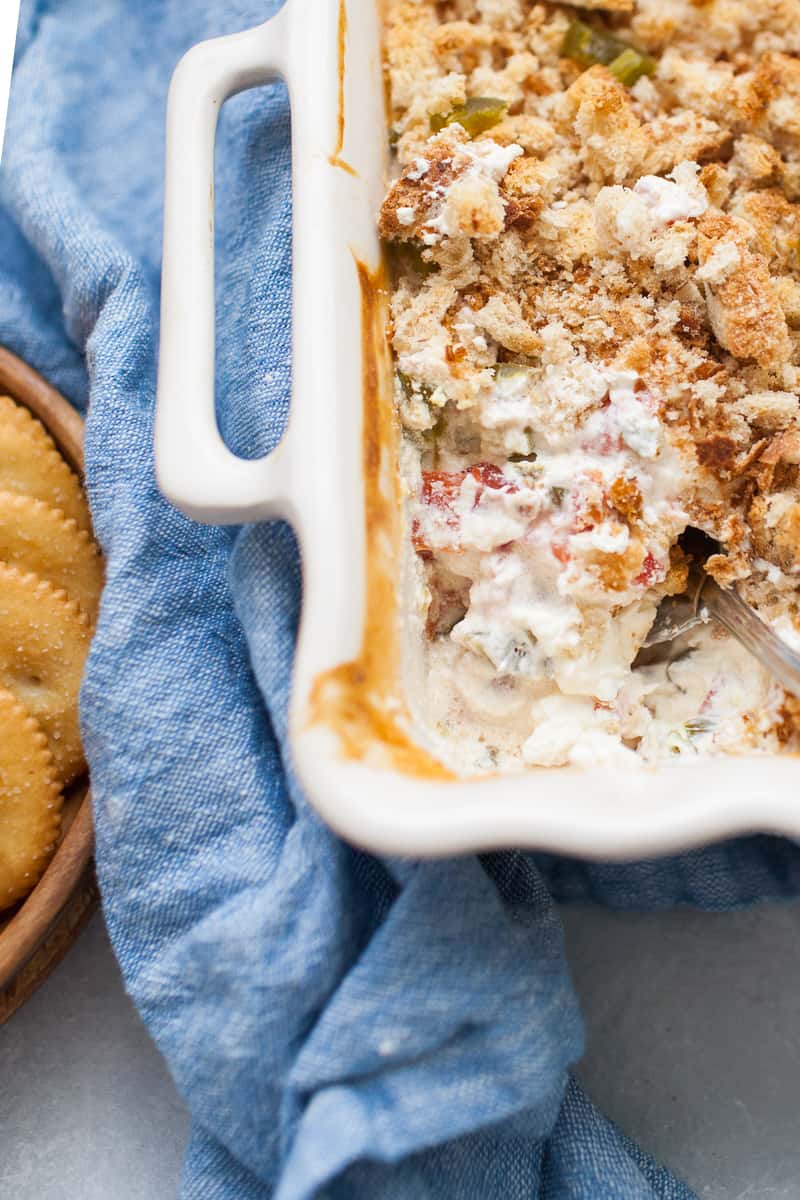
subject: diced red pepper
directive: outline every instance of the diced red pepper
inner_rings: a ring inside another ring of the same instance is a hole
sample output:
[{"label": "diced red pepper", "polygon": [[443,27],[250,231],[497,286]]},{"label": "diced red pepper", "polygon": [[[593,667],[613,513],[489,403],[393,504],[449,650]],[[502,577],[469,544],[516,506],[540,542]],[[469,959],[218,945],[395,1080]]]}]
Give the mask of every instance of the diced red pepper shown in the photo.
[{"label": "diced red pepper", "polygon": [[649,587],[655,580],[664,578],[665,574],[665,569],[663,564],[648,551],[644,560],[641,572],[633,580],[634,585]]},{"label": "diced red pepper", "polygon": [[620,435],[609,432],[602,432],[584,443],[582,447],[587,452],[596,454],[600,456],[608,456],[624,449],[624,444]]},{"label": "diced red pepper", "polygon": [[[440,509],[445,515],[445,525],[456,530],[459,524],[458,514],[453,509],[463,483],[471,475],[479,485],[476,490],[473,508],[478,506],[486,489],[513,493],[519,490],[517,485],[505,477],[500,467],[488,462],[482,462],[459,472],[423,471],[420,498],[423,504]],[[432,550],[420,533],[419,522],[415,521],[412,532],[414,548],[420,553]],[[448,549],[458,549],[454,546]]]},{"label": "diced red pepper", "polygon": [[457,496],[465,479],[470,475],[481,485],[476,493],[475,506],[479,504],[484,488],[514,492],[518,490],[517,486],[505,477],[501,469],[492,463],[484,462],[458,472],[423,471],[421,497],[423,503],[446,509]]}]

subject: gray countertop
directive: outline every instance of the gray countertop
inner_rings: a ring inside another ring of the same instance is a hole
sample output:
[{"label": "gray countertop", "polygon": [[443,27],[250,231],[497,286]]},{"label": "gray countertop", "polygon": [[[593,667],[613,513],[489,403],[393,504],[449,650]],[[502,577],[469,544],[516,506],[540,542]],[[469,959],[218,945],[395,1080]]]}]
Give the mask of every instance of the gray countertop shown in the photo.
[{"label": "gray countertop", "polygon": [[170,1200],[177,1192],[188,1125],[187,1114],[162,1061],[128,999],[100,917],[96,916],[63,962],[26,1005],[0,1031],[0,1197],[17,1200]]},{"label": "gray countertop", "polygon": [[593,1100],[642,1145],[688,1182],[703,1200],[799,1200],[800,1186],[800,904],[760,907],[727,915],[680,911],[656,915],[614,914],[599,910],[572,910],[565,914],[569,955],[587,1022],[587,1053],[579,1072]]},{"label": "gray countertop", "polygon": [[[577,908],[564,913],[570,959],[587,1020],[588,1050],[580,1071],[589,1092],[606,1113],[692,1184],[702,1200],[800,1200],[800,904],[721,915],[675,913],[643,916]],[[0,1196],[28,1200],[169,1200],[177,1193],[188,1116],[158,1054],[149,1041],[125,993],[99,916],[49,981],[0,1033]]]}]

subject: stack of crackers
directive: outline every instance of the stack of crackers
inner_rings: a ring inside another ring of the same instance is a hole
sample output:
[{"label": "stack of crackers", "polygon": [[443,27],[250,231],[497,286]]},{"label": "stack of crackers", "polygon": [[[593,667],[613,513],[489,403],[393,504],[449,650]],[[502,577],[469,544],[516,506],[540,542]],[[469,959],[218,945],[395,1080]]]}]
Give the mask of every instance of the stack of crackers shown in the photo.
[{"label": "stack of crackers", "polygon": [[81,484],[42,425],[27,409],[0,395],[0,911],[22,899],[38,881],[59,839],[63,791],[85,770],[78,720],[78,693],[103,583],[103,562],[92,534],[89,510]]}]

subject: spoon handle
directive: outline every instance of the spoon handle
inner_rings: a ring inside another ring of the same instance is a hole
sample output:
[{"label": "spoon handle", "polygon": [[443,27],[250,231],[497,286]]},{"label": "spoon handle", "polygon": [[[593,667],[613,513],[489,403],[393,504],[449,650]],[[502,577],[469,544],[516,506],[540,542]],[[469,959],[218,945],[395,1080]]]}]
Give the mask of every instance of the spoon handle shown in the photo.
[{"label": "spoon handle", "polygon": [[700,605],[765,666],[786,689],[796,695],[800,696],[800,655],[792,650],[741,598],[734,589],[724,590],[711,577],[707,577],[700,595]]}]

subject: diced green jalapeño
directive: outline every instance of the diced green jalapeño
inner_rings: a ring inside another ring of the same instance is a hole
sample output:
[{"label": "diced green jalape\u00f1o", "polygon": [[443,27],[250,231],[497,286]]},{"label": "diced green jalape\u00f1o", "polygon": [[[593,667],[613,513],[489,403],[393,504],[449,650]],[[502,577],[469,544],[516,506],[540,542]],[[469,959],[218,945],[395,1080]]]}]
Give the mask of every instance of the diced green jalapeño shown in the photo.
[{"label": "diced green jalape\u00f1o", "polygon": [[485,132],[503,120],[507,111],[507,103],[501,99],[489,97],[471,97],[462,105],[458,105],[446,114],[431,114],[430,119],[430,130],[435,133],[452,124],[460,124],[472,139]]},{"label": "diced green jalape\u00f1o", "polygon": [[658,64],[654,58],[639,51],[628,43],[604,31],[596,29],[579,20],[570,23],[562,45],[562,55],[586,67],[599,64],[605,65],[625,86],[632,86],[644,75],[653,75]]}]

